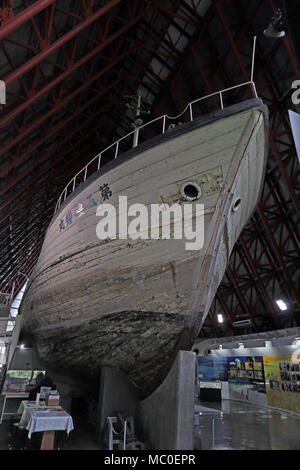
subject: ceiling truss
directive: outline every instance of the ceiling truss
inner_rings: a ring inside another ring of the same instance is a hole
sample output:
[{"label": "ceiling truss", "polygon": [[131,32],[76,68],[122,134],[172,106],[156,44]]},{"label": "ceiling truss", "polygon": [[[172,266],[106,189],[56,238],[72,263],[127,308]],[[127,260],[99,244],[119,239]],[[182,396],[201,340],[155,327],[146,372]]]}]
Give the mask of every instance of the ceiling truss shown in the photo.
[{"label": "ceiling truss", "polygon": [[[34,267],[59,194],[67,181],[101,149],[129,130],[131,121],[126,115],[126,95],[135,94],[139,86],[151,104],[151,119],[165,113],[177,114],[193,99],[250,79],[253,35],[258,36],[255,77],[258,93],[268,107],[270,115],[269,152],[265,182],[259,206],[244,230],[233,251],[228,268],[200,333],[202,337],[223,336],[283,328],[300,325],[299,252],[300,241],[299,166],[287,113],[291,106],[291,85],[300,75],[289,36],[273,41],[261,35],[276,8],[274,0],[245,2],[240,0],[217,0],[209,2],[197,0],[166,1],[146,0],[83,0],[76,2],[61,0],[2,0],[0,12],[0,78],[6,83],[7,103],[0,109],[0,273],[1,291],[10,291],[14,282],[16,293]],[[227,104],[251,97],[251,89],[241,90],[228,94]],[[288,313],[281,313],[275,303],[278,298],[285,299],[290,307]],[[219,103],[213,98],[208,106],[203,106],[203,113],[219,108]],[[250,325],[241,329],[233,324],[242,319],[250,319]],[[225,321],[220,325],[216,317],[222,312]]]}]

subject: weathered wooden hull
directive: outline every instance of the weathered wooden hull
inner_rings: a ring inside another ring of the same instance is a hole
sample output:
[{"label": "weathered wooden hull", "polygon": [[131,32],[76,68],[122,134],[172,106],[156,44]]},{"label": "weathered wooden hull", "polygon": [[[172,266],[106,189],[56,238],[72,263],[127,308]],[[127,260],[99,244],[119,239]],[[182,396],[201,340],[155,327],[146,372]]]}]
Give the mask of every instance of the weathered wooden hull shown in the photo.
[{"label": "weathered wooden hull", "polygon": [[[21,305],[23,320],[23,332],[33,337],[40,355],[51,370],[61,370],[81,376],[83,380],[98,379],[101,366],[120,367],[145,394],[155,388],[166,374],[178,350],[190,348],[204,321],[218,286],[222,279],[234,244],[257,203],[263,180],[266,152],[267,118],[266,108],[256,99],[212,115],[175,130],[160,139],[138,148],[105,167],[94,175],[67,200],[52,220],[47,232],[38,262],[32,274]],[[205,242],[202,250],[186,251],[184,240],[108,240],[102,242],[96,238],[96,226],[99,221],[95,211],[101,202],[100,186],[108,184],[112,194],[108,202],[117,206],[119,195],[128,196],[128,204],[141,203],[147,205],[160,203],[181,203],[181,185],[188,181],[196,182],[201,187],[201,197],[196,202],[205,206]],[[232,206],[241,198],[239,208],[235,212]]]}]

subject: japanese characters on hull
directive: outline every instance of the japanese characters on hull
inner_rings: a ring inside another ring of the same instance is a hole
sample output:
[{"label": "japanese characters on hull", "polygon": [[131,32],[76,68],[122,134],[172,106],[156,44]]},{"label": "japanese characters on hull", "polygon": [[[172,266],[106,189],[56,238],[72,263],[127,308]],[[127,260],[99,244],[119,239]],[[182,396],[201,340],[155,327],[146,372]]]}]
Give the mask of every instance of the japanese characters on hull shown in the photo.
[{"label": "japanese characters on hull", "polygon": [[104,183],[104,184],[100,186],[100,191],[99,189],[100,196],[100,200],[96,201],[94,196],[92,194],[88,196],[84,202],[77,203],[72,209],[67,212],[59,222],[59,230],[60,232],[64,230],[73,223],[74,220],[84,215],[85,211],[89,211],[98,205],[110,199],[112,192],[108,183]]}]

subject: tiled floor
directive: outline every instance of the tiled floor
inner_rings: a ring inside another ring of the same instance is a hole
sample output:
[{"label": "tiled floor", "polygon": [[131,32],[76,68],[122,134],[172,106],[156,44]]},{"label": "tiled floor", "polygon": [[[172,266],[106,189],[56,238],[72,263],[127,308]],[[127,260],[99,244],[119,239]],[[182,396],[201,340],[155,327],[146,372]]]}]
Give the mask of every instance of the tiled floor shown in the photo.
[{"label": "tiled floor", "polygon": [[[204,406],[220,410],[223,415],[214,419],[214,449],[243,450],[300,450],[300,417],[291,414],[236,401],[223,400],[222,403],[199,403]],[[212,431],[212,420],[211,416],[200,416],[200,425],[195,427],[195,449],[211,449],[213,446]]]}]

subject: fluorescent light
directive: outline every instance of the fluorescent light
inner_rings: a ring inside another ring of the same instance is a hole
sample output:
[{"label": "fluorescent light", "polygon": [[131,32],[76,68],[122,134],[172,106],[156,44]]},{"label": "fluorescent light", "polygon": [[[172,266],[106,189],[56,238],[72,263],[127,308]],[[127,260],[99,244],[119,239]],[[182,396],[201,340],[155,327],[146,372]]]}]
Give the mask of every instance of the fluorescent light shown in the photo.
[{"label": "fluorescent light", "polygon": [[20,347],[22,349],[24,349],[25,345],[23,344],[21,344]]},{"label": "fluorescent light", "polygon": [[240,342],[239,341],[238,346],[239,350],[240,348],[244,348],[244,343]]},{"label": "fluorescent light", "polygon": [[280,300],[277,300],[276,303],[278,307],[279,307],[281,311],[286,311],[288,309],[287,305],[284,301]]},{"label": "fluorescent light", "polygon": [[224,319],[223,321],[223,315],[222,314],[218,314],[217,319],[218,317],[218,322],[221,323],[223,323]]}]

